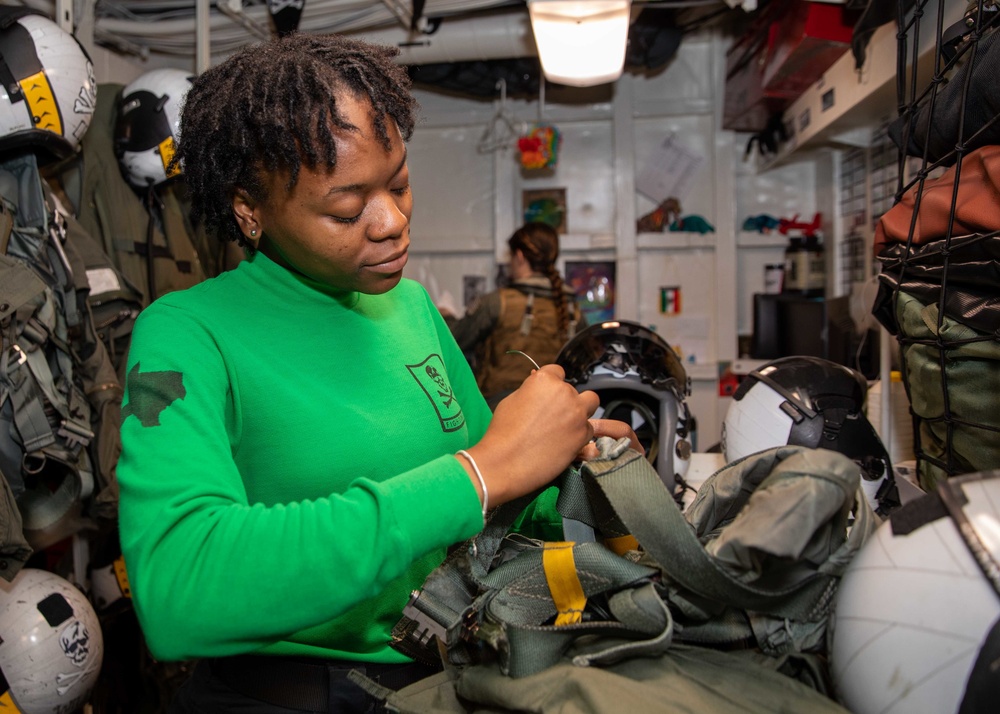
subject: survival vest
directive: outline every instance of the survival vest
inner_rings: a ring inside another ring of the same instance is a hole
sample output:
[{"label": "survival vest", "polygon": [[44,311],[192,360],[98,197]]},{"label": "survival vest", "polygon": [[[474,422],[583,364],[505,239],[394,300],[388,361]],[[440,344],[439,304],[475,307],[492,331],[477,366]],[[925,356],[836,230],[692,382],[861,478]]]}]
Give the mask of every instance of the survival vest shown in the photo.
[{"label": "survival vest", "polygon": [[41,550],[78,531],[89,516],[115,518],[117,511],[117,485],[113,472],[121,449],[119,431],[122,388],[104,343],[99,339],[88,300],[92,290],[88,277],[95,270],[114,270],[107,262],[100,264],[99,253],[81,230],[68,230],[73,221],[39,175],[36,156],[28,154],[0,162],[0,205],[5,229],[0,236],[0,469],[11,489],[23,520],[23,532],[32,549]]},{"label": "survival vest", "polygon": [[499,290],[500,312],[495,328],[477,349],[476,374],[480,390],[487,398],[517,389],[530,372],[531,366],[524,358],[507,351],[516,350],[529,355],[540,365],[553,363],[564,343],[575,334],[581,316],[572,291],[566,288],[565,295],[570,320],[568,334],[564,336],[559,333],[556,304],[546,280],[546,287],[537,287],[526,283]]},{"label": "survival vest", "polygon": [[78,215],[81,224],[142,296],[144,306],[160,295],[192,286],[219,272],[219,257],[224,246],[221,241],[210,242],[203,231],[192,230],[186,215],[183,196],[178,195],[178,188],[171,184],[158,187],[146,199],[148,207],[123,177],[114,148],[114,123],[122,86],[113,84],[98,85],[97,101],[92,123],[81,143],[83,156],[81,197]]}]

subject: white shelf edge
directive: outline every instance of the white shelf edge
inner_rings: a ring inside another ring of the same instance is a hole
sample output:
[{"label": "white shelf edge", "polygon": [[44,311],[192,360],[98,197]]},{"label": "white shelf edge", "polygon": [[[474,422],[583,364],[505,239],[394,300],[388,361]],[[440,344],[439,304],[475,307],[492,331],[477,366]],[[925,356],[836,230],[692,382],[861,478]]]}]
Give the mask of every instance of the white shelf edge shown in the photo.
[{"label": "white shelf edge", "polygon": [[679,232],[665,231],[663,232],[653,232],[637,233],[636,238],[636,247],[640,249],[672,250],[691,249],[714,249],[717,241],[717,234],[713,233],[702,234],[694,232]]},{"label": "white shelf edge", "polygon": [[776,231],[769,234],[765,234],[752,231],[741,231],[737,233],[737,248],[783,248],[787,247],[789,240],[789,236],[781,234]]}]

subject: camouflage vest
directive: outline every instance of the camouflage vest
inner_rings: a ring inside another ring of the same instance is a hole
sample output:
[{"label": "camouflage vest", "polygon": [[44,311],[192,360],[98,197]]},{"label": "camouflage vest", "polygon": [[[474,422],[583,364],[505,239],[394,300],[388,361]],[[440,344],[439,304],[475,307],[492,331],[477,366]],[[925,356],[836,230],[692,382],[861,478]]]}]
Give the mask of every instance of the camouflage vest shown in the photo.
[{"label": "camouflage vest", "polygon": [[560,349],[574,333],[579,316],[573,295],[567,291],[566,299],[570,322],[568,334],[563,336],[559,331],[556,305],[551,289],[520,285],[499,290],[500,312],[495,328],[477,351],[477,383],[486,398],[517,389],[533,368],[522,355],[508,354],[508,350],[517,350],[528,354],[540,365],[553,363]]}]

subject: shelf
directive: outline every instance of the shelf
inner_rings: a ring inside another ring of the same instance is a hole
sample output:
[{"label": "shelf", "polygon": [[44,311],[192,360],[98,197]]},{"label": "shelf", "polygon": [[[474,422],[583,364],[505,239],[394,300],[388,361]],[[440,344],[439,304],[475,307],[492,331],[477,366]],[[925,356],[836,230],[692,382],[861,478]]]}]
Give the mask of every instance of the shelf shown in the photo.
[{"label": "shelf", "polygon": [[614,249],[615,245],[615,238],[614,234],[596,234],[569,233],[560,235],[560,249],[563,251],[586,251],[595,250]]},{"label": "shelf", "polygon": [[776,230],[766,234],[753,231],[741,231],[737,233],[737,248],[779,248],[783,249],[787,247],[789,242],[789,236],[781,234]]},{"label": "shelf", "polygon": [[[860,72],[855,69],[855,58],[849,49],[824,75],[788,107],[783,115],[793,135],[781,146],[776,154],[765,157],[757,156],[757,170],[762,172],[787,162],[809,149],[834,146],[869,146],[872,133],[871,129],[887,117],[895,117],[897,113],[896,81],[897,73],[897,27],[893,21],[876,29],[866,49],[865,63]],[[932,29],[938,12],[936,0],[931,0],[924,9],[924,18],[921,24],[918,77],[930,78],[935,46],[935,34]],[[948,2],[944,12],[944,27],[948,27],[963,16],[967,3]]]},{"label": "shelf", "polygon": [[714,249],[717,241],[715,233],[677,232],[665,231],[661,233],[657,232],[639,233],[636,237],[636,248],[643,249],[673,250],[684,249]]}]

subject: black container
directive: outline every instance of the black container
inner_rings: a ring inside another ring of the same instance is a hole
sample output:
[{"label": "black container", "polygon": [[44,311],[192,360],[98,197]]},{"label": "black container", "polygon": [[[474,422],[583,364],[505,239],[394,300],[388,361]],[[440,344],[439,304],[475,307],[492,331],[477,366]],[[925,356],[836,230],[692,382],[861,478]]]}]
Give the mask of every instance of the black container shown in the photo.
[{"label": "black container", "polygon": [[784,273],[781,293],[811,297],[823,296],[825,291],[825,259],[823,247],[816,235],[802,237],[798,236],[791,238],[784,256]]}]

